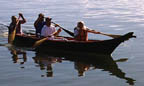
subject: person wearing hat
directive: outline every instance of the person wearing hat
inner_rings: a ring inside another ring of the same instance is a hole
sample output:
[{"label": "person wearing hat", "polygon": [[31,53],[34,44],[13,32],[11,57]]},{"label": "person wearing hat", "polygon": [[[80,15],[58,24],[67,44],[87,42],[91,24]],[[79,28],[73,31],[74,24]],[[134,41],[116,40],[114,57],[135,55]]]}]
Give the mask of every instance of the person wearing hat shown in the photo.
[{"label": "person wearing hat", "polygon": [[91,30],[86,27],[83,21],[79,21],[77,24],[77,27],[74,28],[74,36],[75,40],[82,41],[88,41],[88,33],[100,34],[101,33],[94,30]]},{"label": "person wearing hat", "polygon": [[36,30],[36,34],[37,38],[39,35],[40,37],[41,31],[43,27],[46,23],[44,20],[44,14],[40,13],[38,16],[37,20],[34,22],[34,26]]},{"label": "person wearing hat", "polygon": [[56,28],[58,25],[53,26],[52,24],[51,26],[51,22],[52,18],[48,17],[46,19],[46,25],[44,25],[41,31],[41,37],[46,37],[51,36],[49,37],[57,36],[62,30],[60,27],[57,31]]}]

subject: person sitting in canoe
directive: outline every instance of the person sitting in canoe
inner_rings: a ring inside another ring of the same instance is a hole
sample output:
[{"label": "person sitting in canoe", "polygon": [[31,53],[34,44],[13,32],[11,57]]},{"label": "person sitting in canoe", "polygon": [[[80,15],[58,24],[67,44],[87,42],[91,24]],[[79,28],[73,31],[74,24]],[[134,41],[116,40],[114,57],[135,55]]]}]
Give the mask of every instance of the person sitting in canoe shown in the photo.
[{"label": "person sitting in canoe", "polygon": [[[22,24],[26,23],[26,19],[24,17],[22,13],[19,13],[19,19],[21,16],[22,20],[19,20],[16,16],[12,16],[11,18],[11,22],[9,26],[9,34],[11,34],[14,30],[16,26],[16,34],[23,34],[21,27],[21,23]],[[18,25],[17,23],[18,21]]]},{"label": "person sitting in canoe", "polygon": [[50,35],[50,38],[55,36],[59,36],[58,35],[62,30],[60,27],[56,32],[56,28],[54,28],[58,26],[59,25],[52,26],[51,23],[51,19],[53,18],[47,17],[46,20],[46,25],[44,25],[41,31],[41,37],[49,37]]},{"label": "person sitting in canoe", "polygon": [[[21,28],[21,24],[22,24],[26,23],[26,19],[24,18],[22,13],[19,13],[19,18],[15,17],[17,16],[12,16],[11,18],[11,22],[8,28],[8,43],[12,44],[15,38],[15,35],[18,34],[22,35],[23,33]],[[22,20],[19,20],[21,16]]]},{"label": "person sitting in canoe", "polygon": [[77,27],[74,28],[74,36],[75,40],[82,41],[88,41],[88,32],[96,34],[100,34],[100,32],[95,32],[97,31],[91,30],[89,29],[85,26],[83,21],[81,21],[77,23]]},{"label": "person sitting in canoe", "polygon": [[34,26],[36,30],[36,35],[38,38],[41,34],[41,31],[43,27],[46,23],[44,20],[44,14],[40,13],[38,16],[37,20],[34,22]]}]

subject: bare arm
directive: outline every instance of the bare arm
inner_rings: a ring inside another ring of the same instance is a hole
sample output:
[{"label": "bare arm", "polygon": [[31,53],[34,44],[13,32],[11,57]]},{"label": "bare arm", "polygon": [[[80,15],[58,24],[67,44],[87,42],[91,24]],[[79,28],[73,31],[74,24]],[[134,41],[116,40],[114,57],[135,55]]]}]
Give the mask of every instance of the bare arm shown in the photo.
[{"label": "bare arm", "polygon": [[23,24],[26,23],[26,19],[24,17],[22,13],[19,13],[19,16],[23,19],[19,21],[21,22],[19,23]]},{"label": "bare arm", "polygon": [[58,36],[58,35],[62,30],[60,27],[59,29],[52,34],[52,35],[57,36]]},{"label": "bare arm", "polygon": [[99,34],[101,33],[94,30],[91,30],[87,28],[87,31],[91,33],[98,34]]}]

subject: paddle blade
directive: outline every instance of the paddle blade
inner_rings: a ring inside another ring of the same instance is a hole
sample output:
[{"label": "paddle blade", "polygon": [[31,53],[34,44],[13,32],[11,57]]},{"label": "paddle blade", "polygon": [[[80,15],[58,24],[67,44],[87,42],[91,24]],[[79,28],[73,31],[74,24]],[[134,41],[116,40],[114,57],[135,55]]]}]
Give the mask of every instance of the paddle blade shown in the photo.
[{"label": "paddle blade", "polygon": [[33,45],[33,49],[34,48],[40,45],[45,41],[47,40],[47,36],[46,38],[41,39],[35,42],[35,44]]},{"label": "paddle blade", "polygon": [[114,61],[116,62],[125,62],[129,59],[127,58],[122,58],[120,59]]},{"label": "paddle blade", "polygon": [[[8,43],[12,44],[12,42],[13,42],[15,38],[16,30],[15,30],[10,34],[8,36]],[[15,27],[15,29],[16,29],[16,28]]]}]

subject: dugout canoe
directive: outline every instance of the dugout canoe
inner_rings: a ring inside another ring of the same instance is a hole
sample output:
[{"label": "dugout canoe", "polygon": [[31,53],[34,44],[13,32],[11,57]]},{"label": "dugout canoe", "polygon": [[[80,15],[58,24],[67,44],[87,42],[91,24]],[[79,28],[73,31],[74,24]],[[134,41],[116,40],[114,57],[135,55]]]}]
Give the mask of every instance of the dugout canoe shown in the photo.
[{"label": "dugout canoe", "polygon": [[[111,55],[112,53],[118,46],[119,45],[123,42],[131,38],[135,37],[134,35],[133,37],[133,32],[129,32],[129,33],[123,35],[117,38],[105,40],[97,40],[81,41],[77,41],[70,37],[63,37],[67,39],[68,40],[47,40],[42,43],[33,50],[36,50],[38,52],[48,53],[52,52],[67,53],[73,53],[73,52],[77,53],[81,52],[86,53],[101,54],[106,55]],[[16,35],[15,39],[13,43],[15,46],[20,47],[32,47],[35,43],[37,41],[41,39],[34,36],[22,35]]]}]

